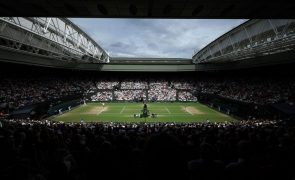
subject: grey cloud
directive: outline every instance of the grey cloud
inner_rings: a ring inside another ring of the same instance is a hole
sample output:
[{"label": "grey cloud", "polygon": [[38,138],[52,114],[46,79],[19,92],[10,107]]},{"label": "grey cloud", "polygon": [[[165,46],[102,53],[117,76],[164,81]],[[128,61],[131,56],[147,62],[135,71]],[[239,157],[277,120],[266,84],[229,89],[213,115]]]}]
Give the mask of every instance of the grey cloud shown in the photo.
[{"label": "grey cloud", "polygon": [[111,56],[145,57],[179,57],[190,58],[195,50],[199,50],[218,37],[229,30],[245,21],[246,20],[198,20],[158,19],[78,19],[70,19],[84,30],[104,48],[109,52]]}]

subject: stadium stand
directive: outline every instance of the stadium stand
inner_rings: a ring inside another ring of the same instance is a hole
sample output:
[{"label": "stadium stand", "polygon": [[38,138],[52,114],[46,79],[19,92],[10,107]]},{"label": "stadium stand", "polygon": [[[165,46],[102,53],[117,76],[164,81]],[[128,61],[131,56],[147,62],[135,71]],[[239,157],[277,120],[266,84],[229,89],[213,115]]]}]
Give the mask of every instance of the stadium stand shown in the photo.
[{"label": "stadium stand", "polygon": [[92,101],[134,101],[141,98],[146,99],[147,95],[149,101],[197,101],[197,96],[206,95],[216,95],[221,97],[238,101],[260,105],[267,105],[281,103],[294,104],[294,93],[295,85],[293,77],[254,77],[248,78],[244,76],[236,77],[203,77],[200,79],[193,79],[187,76],[187,82],[182,79],[164,77],[160,77],[156,81],[153,76],[149,80],[139,82],[135,80],[130,82],[130,78],[126,79],[121,79],[114,77],[113,81],[100,80],[102,77],[90,79],[86,77],[66,77],[62,78],[55,76],[47,76],[41,77],[21,77],[19,76],[2,78],[0,83],[0,99],[1,107],[8,106],[15,110],[25,106],[47,101],[51,101],[72,95],[81,95],[81,97],[91,95],[89,99]]},{"label": "stadium stand", "polygon": [[149,124],[107,123],[66,123],[47,121],[13,119],[1,121],[0,136],[1,146],[0,150],[2,155],[0,179],[12,178],[17,179],[90,179],[94,177],[113,179],[121,178],[136,179],[140,178],[145,179],[249,179],[294,179],[293,171],[294,167],[294,126],[290,126],[278,121],[269,120],[263,121],[241,121],[237,123],[186,123],[182,124],[164,123]]}]

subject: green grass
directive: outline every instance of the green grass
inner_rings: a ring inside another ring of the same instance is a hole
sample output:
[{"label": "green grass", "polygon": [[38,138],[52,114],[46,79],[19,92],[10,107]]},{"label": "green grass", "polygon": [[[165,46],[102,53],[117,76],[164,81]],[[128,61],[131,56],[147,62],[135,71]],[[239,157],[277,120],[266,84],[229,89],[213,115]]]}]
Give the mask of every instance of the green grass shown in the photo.
[{"label": "green grass", "polygon": [[143,103],[105,103],[105,106],[103,108],[102,103],[89,103],[86,105],[82,105],[72,110],[61,115],[56,115],[51,118],[56,121],[71,122],[80,122],[82,118],[86,122],[179,122],[177,123],[186,122],[203,122],[208,120],[214,122],[235,121],[234,118],[214,110],[202,104],[198,103],[181,103],[176,102],[172,103],[147,103],[150,113],[155,113],[159,116],[157,118],[153,118],[149,117],[145,119],[143,118],[134,118],[134,113],[139,114],[143,108]]}]

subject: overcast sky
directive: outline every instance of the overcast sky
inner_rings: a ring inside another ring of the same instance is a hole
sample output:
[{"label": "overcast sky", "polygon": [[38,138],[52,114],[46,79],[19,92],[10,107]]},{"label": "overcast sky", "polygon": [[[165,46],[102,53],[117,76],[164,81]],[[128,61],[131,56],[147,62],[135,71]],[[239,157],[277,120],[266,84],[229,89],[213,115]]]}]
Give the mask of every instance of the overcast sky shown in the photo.
[{"label": "overcast sky", "polygon": [[246,21],[241,19],[233,19],[225,20],[221,19],[217,20],[193,19],[105,19],[83,18],[72,18],[70,19],[89,35],[104,49],[113,57],[154,57],[177,58],[191,58],[194,50],[199,50],[218,37],[228,31]]}]

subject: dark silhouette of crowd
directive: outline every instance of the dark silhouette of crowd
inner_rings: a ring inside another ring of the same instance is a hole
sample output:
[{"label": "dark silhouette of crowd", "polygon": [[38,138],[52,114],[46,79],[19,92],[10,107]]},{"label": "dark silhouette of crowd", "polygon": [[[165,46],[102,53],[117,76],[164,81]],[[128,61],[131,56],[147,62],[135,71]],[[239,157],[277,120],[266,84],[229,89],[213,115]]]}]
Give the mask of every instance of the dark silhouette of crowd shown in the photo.
[{"label": "dark silhouette of crowd", "polygon": [[35,120],[3,119],[0,124],[0,153],[1,157],[0,166],[0,179],[40,179],[44,180],[67,179],[189,179],[226,179],[230,180],[243,179],[286,179],[291,180],[295,178],[295,127],[278,121],[267,120],[263,121],[242,121],[235,123],[184,123],[180,124],[168,123],[137,124],[119,123],[70,123],[54,122],[46,120],[40,121]]}]

